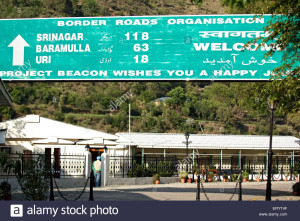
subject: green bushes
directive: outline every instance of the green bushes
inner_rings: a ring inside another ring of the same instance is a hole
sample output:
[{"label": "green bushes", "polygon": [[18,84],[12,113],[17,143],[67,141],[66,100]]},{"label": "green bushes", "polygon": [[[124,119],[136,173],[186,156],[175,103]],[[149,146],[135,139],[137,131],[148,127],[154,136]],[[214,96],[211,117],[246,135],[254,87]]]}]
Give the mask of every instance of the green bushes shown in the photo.
[{"label": "green bushes", "polygon": [[170,161],[161,161],[157,163],[157,169],[156,167],[156,163],[152,162],[145,164],[138,164],[138,163],[134,161],[132,166],[130,170],[128,172],[128,177],[150,177],[156,174],[158,174],[162,177],[169,177],[173,175],[173,168]]},{"label": "green bushes", "polygon": [[248,181],[249,179],[249,173],[246,171],[245,170],[242,174],[242,178]]},{"label": "green bushes", "polygon": [[232,177],[232,181],[235,182],[238,180],[239,175],[237,174],[232,174],[231,177]]},{"label": "green bushes", "polygon": [[298,183],[295,183],[292,187],[294,195],[300,196],[300,182],[296,182]]},{"label": "green bushes", "polygon": [[7,181],[3,181],[0,185],[0,200],[7,199],[8,196],[12,197],[11,196],[11,186]]},{"label": "green bushes", "polygon": [[153,177],[153,184],[154,184],[158,181],[160,181],[160,175],[158,174],[154,174]]},{"label": "green bushes", "polygon": [[28,200],[46,200],[49,189],[49,168],[45,168],[45,155],[41,155],[36,159],[23,159],[23,162],[21,166],[21,159],[17,162],[15,167],[17,179],[18,182],[22,191],[25,195],[25,199]]}]

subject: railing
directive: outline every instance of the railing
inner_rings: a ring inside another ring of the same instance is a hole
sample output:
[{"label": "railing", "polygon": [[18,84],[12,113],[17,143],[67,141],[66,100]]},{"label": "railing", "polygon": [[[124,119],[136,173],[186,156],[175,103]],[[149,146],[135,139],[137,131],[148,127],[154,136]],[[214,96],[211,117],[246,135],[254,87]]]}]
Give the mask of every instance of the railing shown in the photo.
[{"label": "railing", "polygon": [[[204,170],[218,170],[233,173],[238,170],[246,171],[250,174],[258,176],[258,174],[267,173],[267,158],[263,159],[263,160],[255,158],[250,160],[249,158],[242,155],[241,159],[235,156],[230,158],[229,157],[222,159],[215,157],[215,158],[204,156],[206,157],[197,156],[193,159],[184,160],[184,158],[170,157],[149,157],[145,155],[144,157],[113,156],[110,157],[110,177],[142,177],[151,176],[156,173],[160,174],[162,176],[177,176],[178,173],[186,171],[187,164],[189,173]],[[293,162],[292,158],[286,158],[278,159],[278,157],[274,157],[272,161],[272,173],[275,177],[274,179],[281,174],[285,177],[296,177],[295,173],[299,173],[300,167],[300,157],[295,157]]]},{"label": "railing", "polygon": [[[6,154],[7,160],[11,163],[15,163],[16,161],[20,161],[21,167],[21,172],[23,175],[27,166],[32,160],[36,160],[40,157],[42,157],[45,165],[53,170],[53,174],[55,178],[68,178],[85,177],[85,171],[86,159],[85,155],[78,154],[58,155],[52,155],[47,156],[43,154]],[[9,174],[3,171],[0,171],[0,178],[5,178],[7,177],[12,178],[16,177],[12,170]]]},{"label": "railing", "polygon": [[175,157],[139,157],[117,156],[110,156],[110,177],[148,177],[152,176],[157,173],[163,176],[171,176],[178,173],[180,169],[180,165],[179,160]]}]

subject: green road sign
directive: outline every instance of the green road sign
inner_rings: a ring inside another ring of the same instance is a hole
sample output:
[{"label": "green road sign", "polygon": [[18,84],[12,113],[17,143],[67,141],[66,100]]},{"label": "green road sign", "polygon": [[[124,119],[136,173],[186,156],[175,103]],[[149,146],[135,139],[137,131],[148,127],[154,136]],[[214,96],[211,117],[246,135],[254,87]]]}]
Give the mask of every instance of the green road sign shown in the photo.
[{"label": "green road sign", "polygon": [[247,41],[257,37],[265,37],[270,34],[263,32],[263,28],[272,17],[267,15],[261,18],[253,19],[253,15],[212,15],[210,16],[160,16],[138,17],[103,17],[81,18],[19,19],[0,20],[1,31],[0,36],[0,77],[4,80],[96,80],[100,81],[109,80],[247,80],[269,80],[273,69],[280,65],[282,53],[278,51],[272,58],[264,58],[264,54],[272,46],[266,45],[257,51],[254,45],[249,46],[251,50],[242,52],[242,48]]}]

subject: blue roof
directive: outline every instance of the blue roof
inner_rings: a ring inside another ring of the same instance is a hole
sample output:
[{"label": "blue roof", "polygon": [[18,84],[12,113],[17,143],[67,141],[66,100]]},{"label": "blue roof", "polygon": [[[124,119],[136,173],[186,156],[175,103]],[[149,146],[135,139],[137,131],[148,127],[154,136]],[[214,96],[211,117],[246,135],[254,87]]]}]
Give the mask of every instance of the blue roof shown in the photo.
[{"label": "blue roof", "polygon": [[165,101],[166,99],[170,99],[170,97],[163,97],[159,98],[153,101]]}]

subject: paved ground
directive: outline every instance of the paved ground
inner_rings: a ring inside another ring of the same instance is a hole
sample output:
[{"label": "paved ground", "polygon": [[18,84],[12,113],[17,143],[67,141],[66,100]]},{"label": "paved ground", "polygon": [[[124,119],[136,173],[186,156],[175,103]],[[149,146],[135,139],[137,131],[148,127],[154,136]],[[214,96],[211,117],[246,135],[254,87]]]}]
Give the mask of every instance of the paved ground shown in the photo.
[{"label": "paved ground", "polygon": [[[172,201],[195,201],[196,197],[197,183],[188,183],[171,183],[173,184],[145,185],[119,186],[100,187],[94,189],[94,199],[98,201],[142,201],[149,200]],[[228,201],[235,189],[236,183],[227,183],[221,182],[219,183],[203,183],[206,192],[209,200],[215,200]],[[247,182],[242,184],[242,201],[248,201],[265,200],[265,196],[266,182]],[[288,201],[293,200],[300,200],[300,196],[294,196],[291,194],[292,186],[296,181],[285,181],[283,182],[272,182],[272,200]],[[71,200],[76,198],[82,190],[82,188],[65,188],[60,191],[65,197]],[[24,195],[17,191],[13,191],[13,200],[22,200]],[[87,188],[85,192],[79,200],[86,201],[89,199],[89,188]],[[57,190],[55,188],[55,200],[62,200]],[[201,188],[200,200],[205,201],[207,200]],[[232,200],[238,200],[238,195],[239,189],[237,188]]]}]

